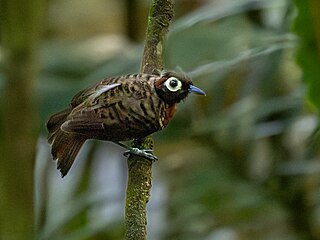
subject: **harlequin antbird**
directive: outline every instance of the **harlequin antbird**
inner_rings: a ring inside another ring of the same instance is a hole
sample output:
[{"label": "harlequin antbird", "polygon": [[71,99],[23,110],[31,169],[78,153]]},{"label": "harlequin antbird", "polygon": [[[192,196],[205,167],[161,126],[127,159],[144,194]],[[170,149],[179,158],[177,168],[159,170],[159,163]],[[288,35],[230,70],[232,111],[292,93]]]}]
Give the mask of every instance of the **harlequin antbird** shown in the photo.
[{"label": "harlequin antbird", "polygon": [[[176,110],[176,104],[187,97],[188,93],[193,93],[201,95],[206,95],[202,90],[194,86],[190,78],[181,74],[173,72],[163,72],[160,74],[138,74],[106,78],[99,83],[92,87],[84,90],[74,96],[68,108],[51,116],[47,124],[48,133],[48,141],[52,146],[51,152],[54,160],[57,160],[57,168],[60,170],[62,177],[66,175],[70,169],[78,153],[84,142],[88,139],[97,139],[115,142],[122,146],[126,146],[118,142],[145,137],[166,127],[174,115]],[[128,149],[127,154],[137,154],[152,160],[156,159],[151,150],[142,150],[127,147]]]}]

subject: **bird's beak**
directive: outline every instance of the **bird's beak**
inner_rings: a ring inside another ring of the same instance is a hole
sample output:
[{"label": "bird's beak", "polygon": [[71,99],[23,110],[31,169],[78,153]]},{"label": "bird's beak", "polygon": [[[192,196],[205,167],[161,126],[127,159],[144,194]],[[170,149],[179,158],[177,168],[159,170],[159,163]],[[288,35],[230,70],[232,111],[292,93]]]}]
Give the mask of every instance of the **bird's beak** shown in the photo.
[{"label": "bird's beak", "polygon": [[191,93],[201,95],[206,95],[204,91],[192,85],[190,85],[188,90],[190,94]]}]

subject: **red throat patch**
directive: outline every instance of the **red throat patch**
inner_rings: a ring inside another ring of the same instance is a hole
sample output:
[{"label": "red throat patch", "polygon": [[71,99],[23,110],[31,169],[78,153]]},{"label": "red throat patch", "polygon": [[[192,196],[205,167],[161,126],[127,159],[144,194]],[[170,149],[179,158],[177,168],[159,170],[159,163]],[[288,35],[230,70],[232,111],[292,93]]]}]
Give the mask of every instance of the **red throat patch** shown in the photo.
[{"label": "red throat patch", "polygon": [[165,118],[163,123],[165,127],[169,122],[170,122],[176,112],[176,105],[178,104],[174,104],[172,105],[166,109],[166,118]]}]

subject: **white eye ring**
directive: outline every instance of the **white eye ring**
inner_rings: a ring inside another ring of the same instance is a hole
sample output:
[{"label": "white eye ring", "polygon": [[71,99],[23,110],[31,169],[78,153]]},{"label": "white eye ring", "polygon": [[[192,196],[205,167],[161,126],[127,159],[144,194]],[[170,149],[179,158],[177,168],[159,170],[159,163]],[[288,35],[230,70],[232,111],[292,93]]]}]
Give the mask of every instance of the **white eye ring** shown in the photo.
[{"label": "white eye ring", "polygon": [[181,89],[182,85],[181,81],[174,77],[172,77],[168,78],[165,82],[166,83],[164,83],[168,90],[172,91],[170,92],[175,92]]}]

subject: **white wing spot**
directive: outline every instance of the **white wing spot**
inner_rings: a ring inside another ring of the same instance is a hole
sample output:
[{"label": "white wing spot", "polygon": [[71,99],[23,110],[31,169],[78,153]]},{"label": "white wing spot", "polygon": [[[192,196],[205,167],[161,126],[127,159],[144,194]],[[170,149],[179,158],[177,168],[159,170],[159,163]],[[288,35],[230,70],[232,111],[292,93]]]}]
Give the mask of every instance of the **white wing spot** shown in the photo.
[{"label": "white wing spot", "polygon": [[94,93],[90,96],[90,97],[94,99],[98,97],[103,93],[108,91],[116,87],[121,85],[120,83],[116,83],[114,84],[106,85],[99,89]]}]

